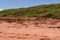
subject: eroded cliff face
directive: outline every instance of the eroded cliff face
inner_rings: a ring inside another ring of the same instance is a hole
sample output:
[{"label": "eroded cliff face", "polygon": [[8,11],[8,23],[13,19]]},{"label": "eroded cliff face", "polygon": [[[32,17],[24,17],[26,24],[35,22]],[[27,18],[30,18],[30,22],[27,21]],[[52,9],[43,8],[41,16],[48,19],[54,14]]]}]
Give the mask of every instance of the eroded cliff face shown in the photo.
[{"label": "eroded cliff face", "polygon": [[0,18],[0,40],[60,40],[60,20],[59,19],[55,19],[41,18]]},{"label": "eroded cliff face", "polygon": [[11,24],[12,27],[12,24],[16,26],[16,24],[18,24],[20,28],[21,26],[26,27],[36,27],[45,28],[43,27],[47,28],[45,27],[50,28],[60,28],[60,24],[59,26],[60,22],[60,20],[58,19],[54,19],[42,18],[0,18],[0,24],[4,23]]}]

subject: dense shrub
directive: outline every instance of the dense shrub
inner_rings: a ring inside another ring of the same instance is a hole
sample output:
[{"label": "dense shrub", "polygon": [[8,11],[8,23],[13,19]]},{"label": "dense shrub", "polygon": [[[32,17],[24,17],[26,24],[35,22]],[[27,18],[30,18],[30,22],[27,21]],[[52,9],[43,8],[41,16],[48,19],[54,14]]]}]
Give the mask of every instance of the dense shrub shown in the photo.
[{"label": "dense shrub", "polygon": [[40,17],[43,18],[41,17],[45,18],[43,17],[47,18],[45,17],[50,18],[59,18],[60,20],[60,4],[49,4],[45,5],[41,5],[32,7],[24,8],[13,9],[9,9],[1,11],[0,12],[0,17]]}]

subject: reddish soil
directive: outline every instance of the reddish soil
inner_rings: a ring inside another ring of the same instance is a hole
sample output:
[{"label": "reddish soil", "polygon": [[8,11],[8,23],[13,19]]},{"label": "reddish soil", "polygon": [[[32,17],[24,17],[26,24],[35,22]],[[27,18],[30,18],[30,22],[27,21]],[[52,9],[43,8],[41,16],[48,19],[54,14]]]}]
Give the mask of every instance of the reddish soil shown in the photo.
[{"label": "reddish soil", "polygon": [[60,20],[58,19],[52,19],[38,18],[0,18],[0,40],[60,40]]}]

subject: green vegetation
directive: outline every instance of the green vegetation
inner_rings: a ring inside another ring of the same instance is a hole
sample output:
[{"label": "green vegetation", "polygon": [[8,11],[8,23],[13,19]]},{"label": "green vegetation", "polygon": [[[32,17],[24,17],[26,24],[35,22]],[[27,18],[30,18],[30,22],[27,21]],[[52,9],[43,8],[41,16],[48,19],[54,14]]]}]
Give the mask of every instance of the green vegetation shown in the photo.
[{"label": "green vegetation", "polygon": [[9,9],[1,11],[0,12],[0,17],[34,17],[47,18],[56,18],[60,19],[60,3],[56,4],[50,4],[37,6],[27,8],[23,8],[13,9]]}]

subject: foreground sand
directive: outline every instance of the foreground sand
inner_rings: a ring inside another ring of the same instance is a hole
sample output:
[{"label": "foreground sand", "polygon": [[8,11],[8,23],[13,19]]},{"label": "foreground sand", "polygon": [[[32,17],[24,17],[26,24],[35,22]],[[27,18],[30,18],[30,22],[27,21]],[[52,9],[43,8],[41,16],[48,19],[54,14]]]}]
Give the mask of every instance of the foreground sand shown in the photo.
[{"label": "foreground sand", "polygon": [[[2,21],[0,20],[0,40],[60,40],[60,20],[52,20],[52,19],[49,19],[49,20],[43,20],[43,21],[42,20],[39,20],[39,21],[38,20],[32,21],[31,19],[30,21],[23,21],[23,23],[20,23],[20,22],[17,23],[17,22],[12,22],[10,23],[10,22]],[[45,21],[45,22],[44,22]]]}]

